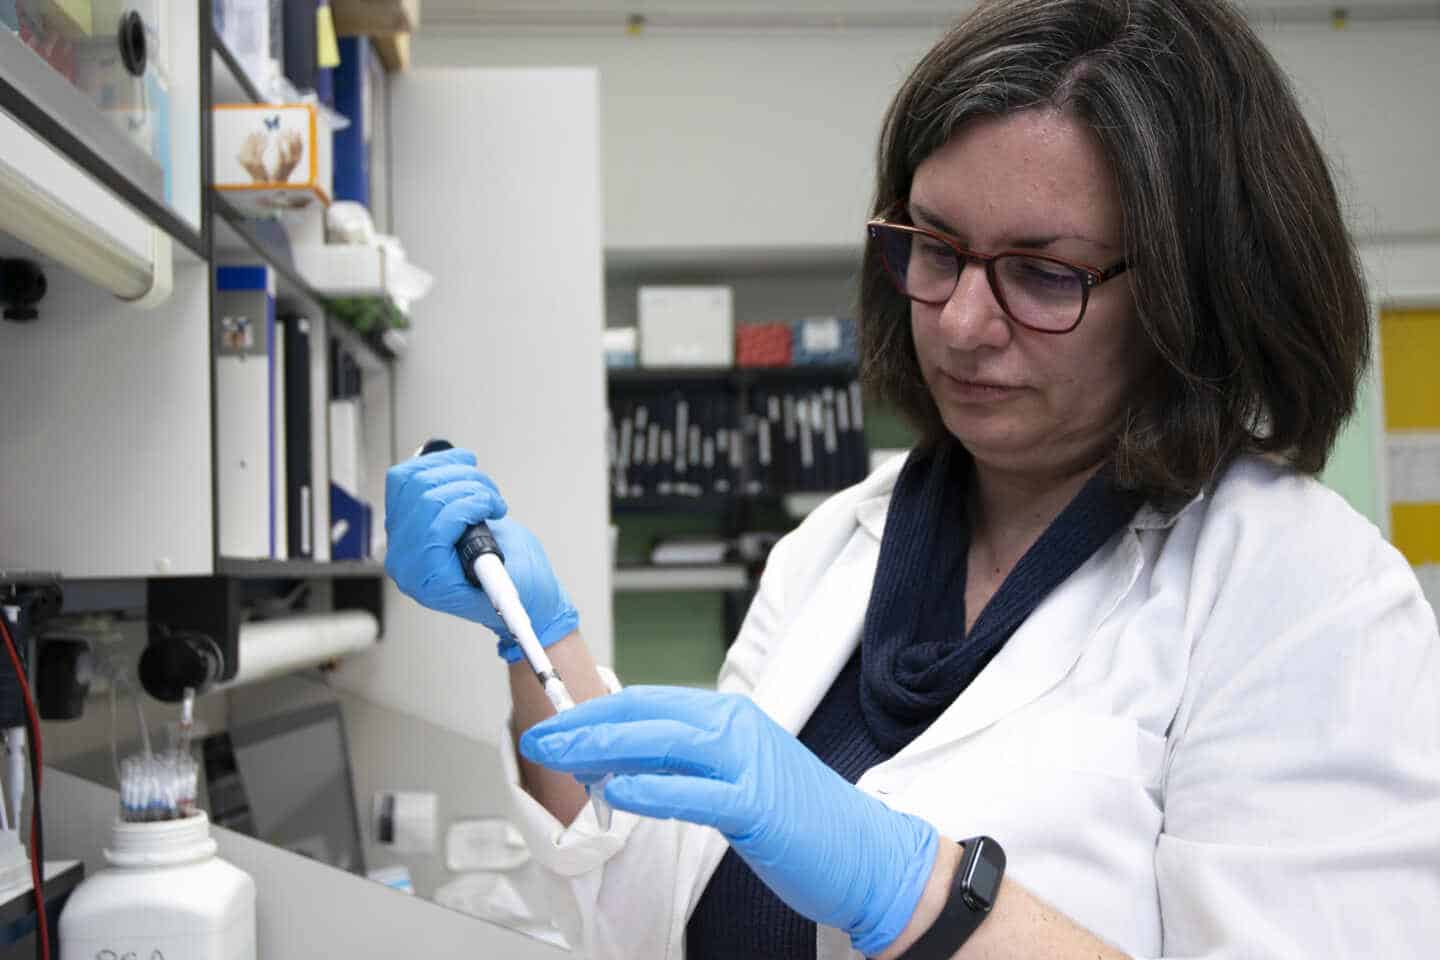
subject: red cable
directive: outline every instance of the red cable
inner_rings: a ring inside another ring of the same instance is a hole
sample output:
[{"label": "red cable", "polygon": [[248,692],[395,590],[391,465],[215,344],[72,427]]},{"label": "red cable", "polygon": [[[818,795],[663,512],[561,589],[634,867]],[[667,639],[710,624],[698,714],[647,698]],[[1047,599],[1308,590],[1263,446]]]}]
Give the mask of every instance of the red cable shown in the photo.
[{"label": "red cable", "polygon": [[[31,824],[31,849],[34,849],[38,810],[40,801],[40,772],[43,767],[39,719],[15,643],[5,622],[4,616],[0,614],[0,633],[3,637],[7,652],[15,671],[31,726],[30,748],[34,753],[34,776]],[[41,877],[41,866],[31,855],[30,862],[39,936],[44,960],[50,960],[50,949],[49,934]],[[15,813],[17,820],[20,814],[18,809]]]}]

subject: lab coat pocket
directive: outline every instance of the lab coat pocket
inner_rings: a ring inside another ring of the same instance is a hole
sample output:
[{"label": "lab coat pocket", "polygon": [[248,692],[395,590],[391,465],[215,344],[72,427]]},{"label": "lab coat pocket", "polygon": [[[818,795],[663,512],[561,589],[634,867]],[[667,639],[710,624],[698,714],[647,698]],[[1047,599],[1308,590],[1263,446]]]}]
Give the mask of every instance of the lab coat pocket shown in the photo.
[{"label": "lab coat pocket", "polygon": [[1011,718],[995,728],[999,762],[1032,768],[1055,769],[1095,776],[1137,781],[1154,790],[1160,784],[1166,740],[1127,718],[1074,711],[1051,709]]}]

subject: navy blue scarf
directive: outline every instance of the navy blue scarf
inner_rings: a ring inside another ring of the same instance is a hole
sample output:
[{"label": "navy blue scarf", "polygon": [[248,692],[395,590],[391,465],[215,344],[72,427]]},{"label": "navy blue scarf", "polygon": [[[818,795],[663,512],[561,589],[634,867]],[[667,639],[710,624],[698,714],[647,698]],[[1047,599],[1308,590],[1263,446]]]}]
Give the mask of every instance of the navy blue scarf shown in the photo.
[{"label": "navy blue scarf", "polygon": [[[1102,472],[1091,479],[1009,574],[966,637],[964,599],[970,528],[967,504],[973,479],[972,458],[955,442],[912,454],[900,474],[891,500],[861,643],[799,735],[801,742],[852,784],[873,765],[887,760],[923,731],[965,688],[1038,604],[1132,518],[1143,498],[1117,490]],[[787,960],[815,957],[816,927],[780,901],[732,850],[726,854],[692,915],[687,930],[687,955],[698,960]]]},{"label": "navy blue scarf", "polygon": [[973,459],[957,442],[948,442],[913,451],[900,473],[889,506],[874,583],[862,634],[860,699],[863,717],[876,743],[890,753],[897,752],[931,724],[974,679],[1039,602],[1132,519],[1143,497],[1117,488],[1104,469],[1094,475],[1014,567],[967,635],[965,629],[966,568],[971,535],[968,505],[973,478]]}]

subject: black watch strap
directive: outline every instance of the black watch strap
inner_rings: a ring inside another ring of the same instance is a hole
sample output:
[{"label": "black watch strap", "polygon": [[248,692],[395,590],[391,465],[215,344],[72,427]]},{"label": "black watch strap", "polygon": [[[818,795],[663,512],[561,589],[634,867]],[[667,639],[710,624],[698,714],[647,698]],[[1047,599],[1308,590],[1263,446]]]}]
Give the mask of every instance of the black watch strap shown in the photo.
[{"label": "black watch strap", "polygon": [[980,836],[963,841],[964,852],[952,883],[946,903],[930,928],[901,956],[900,960],[950,960],[987,916],[996,898],[1005,866],[1005,855],[998,843],[989,837]]}]

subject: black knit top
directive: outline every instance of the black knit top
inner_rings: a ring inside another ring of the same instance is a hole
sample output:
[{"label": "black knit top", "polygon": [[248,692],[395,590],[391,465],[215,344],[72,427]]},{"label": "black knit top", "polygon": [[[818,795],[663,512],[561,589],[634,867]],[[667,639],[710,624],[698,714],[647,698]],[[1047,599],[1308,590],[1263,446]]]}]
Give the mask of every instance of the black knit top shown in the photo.
[{"label": "black knit top", "polygon": [[[966,562],[970,536],[965,505],[972,469],[968,455],[957,445],[913,454],[897,479],[888,514],[861,642],[800,733],[800,742],[852,784],[867,770],[893,756],[928,727],[964,690],[1041,601],[1130,520],[1142,501],[1137,495],[1116,489],[1103,472],[1094,476],[1019,561],[966,634],[964,607]],[[692,960],[814,960],[817,926],[785,905],[732,849],[726,853],[692,914],[687,929],[686,956]]]}]

